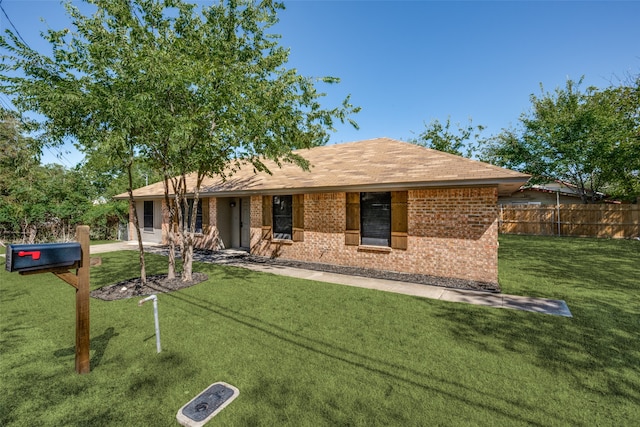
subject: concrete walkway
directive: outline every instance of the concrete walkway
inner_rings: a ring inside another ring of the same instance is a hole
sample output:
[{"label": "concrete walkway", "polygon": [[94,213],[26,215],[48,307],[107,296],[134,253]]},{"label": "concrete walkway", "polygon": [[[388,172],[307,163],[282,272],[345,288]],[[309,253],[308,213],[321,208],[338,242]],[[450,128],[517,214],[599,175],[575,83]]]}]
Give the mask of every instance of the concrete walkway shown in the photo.
[{"label": "concrete walkway", "polygon": [[[214,260],[201,257],[196,257],[198,261],[218,263],[222,263],[256,271],[323,282],[371,289],[451,302],[465,303],[500,308],[514,309],[559,316],[573,317],[565,301],[541,298],[492,293],[480,291],[457,289],[389,280],[339,274],[274,265],[237,262],[238,251],[228,250],[229,257],[225,257],[222,250],[222,256],[216,256]],[[120,242],[116,243],[91,246],[91,255],[120,250],[137,250],[137,242]],[[157,244],[144,243],[145,249],[149,247],[158,246]]]},{"label": "concrete walkway", "polygon": [[[137,241],[122,241],[120,242],[104,244],[91,245],[90,250],[91,255],[110,252],[125,250],[138,250],[138,245]],[[157,246],[160,244],[147,242],[142,242],[145,249],[149,247]]]},{"label": "concrete walkway", "polygon": [[496,308],[507,308],[560,316],[573,317],[565,301],[493,293],[478,291],[448,288],[381,279],[369,278],[316,271],[280,266],[270,265],[239,263],[228,263],[255,271],[257,271],[305,279],[377,290],[446,301],[488,306]]}]

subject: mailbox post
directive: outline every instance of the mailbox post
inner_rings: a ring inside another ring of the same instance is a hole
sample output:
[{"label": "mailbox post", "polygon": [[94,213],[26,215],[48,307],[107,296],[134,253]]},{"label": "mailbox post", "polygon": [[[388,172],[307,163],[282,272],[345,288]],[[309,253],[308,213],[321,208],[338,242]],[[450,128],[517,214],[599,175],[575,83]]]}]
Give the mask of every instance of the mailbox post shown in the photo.
[{"label": "mailbox post", "polygon": [[[76,328],[75,369],[78,374],[90,373],[89,354],[90,345],[89,286],[90,261],[89,226],[77,226],[76,233],[77,243],[64,243],[21,245],[8,245],[6,256],[6,270],[12,272],[18,272],[22,275],[45,273],[50,272],[69,284],[76,289]],[[76,269],[76,274],[71,273],[70,269]]]}]

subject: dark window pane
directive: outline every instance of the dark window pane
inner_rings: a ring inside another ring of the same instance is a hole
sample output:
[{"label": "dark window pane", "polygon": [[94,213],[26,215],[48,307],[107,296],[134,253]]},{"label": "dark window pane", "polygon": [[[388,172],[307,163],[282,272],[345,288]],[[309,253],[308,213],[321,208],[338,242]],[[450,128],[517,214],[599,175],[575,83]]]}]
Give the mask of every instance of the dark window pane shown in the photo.
[{"label": "dark window pane", "polygon": [[[193,199],[188,199],[188,212],[185,213],[183,204],[183,222],[185,231],[190,231],[190,224],[191,216],[193,208]],[[202,201],[200,198],[198,201],[196,216],[195,233],[202,233]]]},{"label": "dark window pane", "polygon": [[153,201],[144,201],[144,215],[143,217],[144,219],[143,223],[144,231],[153,231],[153,224],[154,220],[153,215],[154,206],[153,205]]},{"label": "dark window pane", "polygon": [[199,198],[198,202],[196,214],[196,225],[195,223],[196,230],[194,230],[198,233],[202,233],[203,229],[202,224],[203,219],[202,208],[202,200],[200,199]]},{"label": "dark window pane", "polygon": [[369,193],[361,193],[360,198],[361,239],[361,244],[365,245],[390,246],[391,230],[391,192],[371,192]]},{"label": "dark window pane", "polygon": [[273,196],[273,237],[277,239],[292,239],[292,195],[286,195],[284,196]]}]

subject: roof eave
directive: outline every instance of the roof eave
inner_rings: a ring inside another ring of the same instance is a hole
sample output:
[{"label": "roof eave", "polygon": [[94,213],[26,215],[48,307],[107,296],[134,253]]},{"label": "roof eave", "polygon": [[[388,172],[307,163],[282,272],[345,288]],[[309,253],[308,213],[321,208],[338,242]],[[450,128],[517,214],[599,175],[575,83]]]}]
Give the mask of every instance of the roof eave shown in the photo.
[{"label": "roof eave", "polygon": [[432,188],[477,187],[489,187],[496,186],[500,189],[509,187],[514,189],[509,194],[516,191],[528,178],[516,177],[518,178],[488,179],[460,180],[447,180],[437,181],[413,182],[376,183],[353,185],[308,187],[294,188],[268,188],[241,190],[205,191],[199,194],[202,197],[242,197],[260,195],[280,195],[317,193],[350,192],[403,191],[408,190]]}]

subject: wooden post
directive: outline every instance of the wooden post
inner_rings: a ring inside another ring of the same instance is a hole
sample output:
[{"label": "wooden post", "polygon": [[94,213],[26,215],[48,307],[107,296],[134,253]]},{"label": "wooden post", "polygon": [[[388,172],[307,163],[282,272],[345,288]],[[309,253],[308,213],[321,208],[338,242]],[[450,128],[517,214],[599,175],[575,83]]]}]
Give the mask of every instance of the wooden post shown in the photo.
[{"label": "wooden post", "polygon": [[77,240],[81,245],[82,257],[80,266],[77,270],[76,307],[76,338],[75,361],[75,367],[78,374],[90,373],[90,359],[89,355],[90,347],[90,300],[89,296],[90,288],[90,249],[89,226],[77,226],[76,235]]},{"label": "wooden post", "polygon": [[557,209],[557,226],[558,236],[561,236],[561,228],[560,209],[560,199],[559,192],[560,191],[556,192],[557,197],[557,201],[556,205]]},{"label": "wooden post", "polygon": [[[77,227],[76,232],[76,237],[81,249],[80,257],[80,261],[68,267],[47,267],[23,271],[18,271],[22,275],[26,275],[46,273],[52,273],[76,289],[76,335],[75,358],[75,367],[78,374],[90,373],[90,312],[89,308],[90,304],[90,247],[89,226],[82,225]],[[74,275],[70,270],[76,268],[76,272]]]}]

